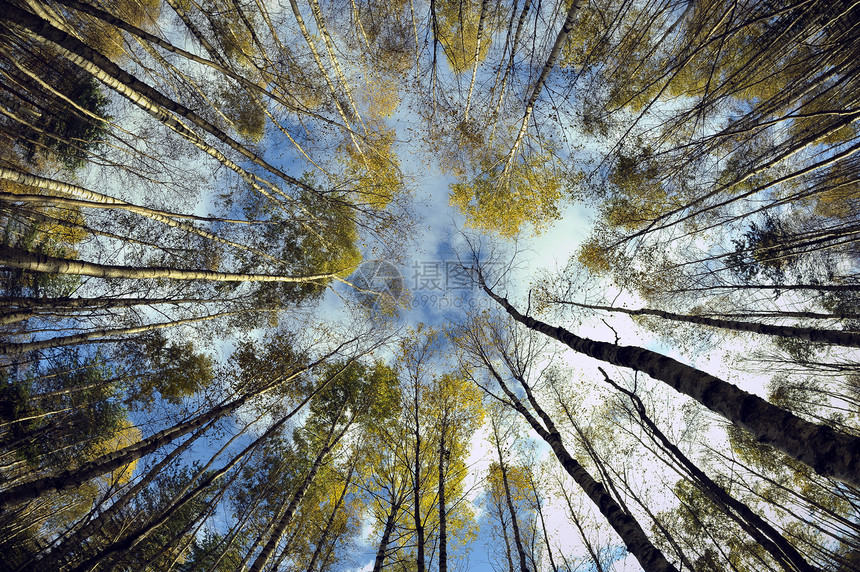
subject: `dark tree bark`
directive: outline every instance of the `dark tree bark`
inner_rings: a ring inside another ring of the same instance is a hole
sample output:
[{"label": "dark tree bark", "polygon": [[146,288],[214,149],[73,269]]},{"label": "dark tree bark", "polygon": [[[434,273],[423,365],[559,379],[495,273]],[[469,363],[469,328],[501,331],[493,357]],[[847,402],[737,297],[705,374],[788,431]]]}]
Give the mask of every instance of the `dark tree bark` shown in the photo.
[{"label": "dark tree bark", "polygon": [[714,376],[653,351],[638,347],[624,346],[582,338],[563,328],[556,327],[522,314],[504,298],[493,292],[480,276],[480,281],[483,288],[512,318],[530,328],[562,343],[576,351],[611,364],[643,372],[685,394],[737,425],[749,431],[760,441],[771,445],[812,468],[821,475],[832,477],[855,486],[860,486],[860,438],[836,432],[832,428],[808,422],[795,415]]}]

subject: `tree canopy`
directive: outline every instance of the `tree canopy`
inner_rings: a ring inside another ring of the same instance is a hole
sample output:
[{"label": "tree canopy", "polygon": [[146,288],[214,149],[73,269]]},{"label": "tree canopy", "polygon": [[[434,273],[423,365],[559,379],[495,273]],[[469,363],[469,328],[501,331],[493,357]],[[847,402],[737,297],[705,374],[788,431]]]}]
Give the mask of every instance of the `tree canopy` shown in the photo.
[{"label": "tree canopy", "polygon": [[0,0],[0,528],[0,569],[14,571],[450,571],[470,568],[530,572],[591,570],[848,572],[860,563],[860,287],[859,6],[843,0],[640,1],[354,0]]}]

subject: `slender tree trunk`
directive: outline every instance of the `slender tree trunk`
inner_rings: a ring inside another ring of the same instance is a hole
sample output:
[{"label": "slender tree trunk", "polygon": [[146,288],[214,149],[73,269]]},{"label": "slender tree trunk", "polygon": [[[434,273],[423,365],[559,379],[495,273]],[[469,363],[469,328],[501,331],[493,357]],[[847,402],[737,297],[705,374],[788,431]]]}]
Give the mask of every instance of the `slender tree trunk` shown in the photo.
[{"label": "slender tree trunk", "polygon": [[692,323],[730,330],[763,334],[850,347],[860,347],[860,333],[845,331],[804,327],[772,325],[728,319],[685,314],[679,314],[650,308],[630,309],[617,307],[585,304],[558,300],[558,302],[583,308],[634,315],[656,316],[668,320]]},{"label": "slender tree trunk", "polygon": [[[83,344],[93,340],[115,336],[134,334],[187,324],[215,319],[222,317],[240,314],[245,312],[226,312],[202,317],[184,319],[135,327],[99,330],[78,334],[25,343],[0,343],[0,355],[17,356],[32,351],[50,348],[65,347]],[[117,339],[112,341],[121,341]]]},{"label": "slender tree trunk", "polygon": [[[60,492],[76,487],[93,478],[120,468],[193,431],[203,425],[226,416],[230,414],[253,398],[264,394],[322,363],[340,351],[347,344],[343,344],[314,362],[290,374],[277,379],[239,398],[215,407],[205,413],[158,432],[139,442],[101,456],[55,475],[51,475],[31,480],[9,488],[0,492],[0,511],[6,510],[11,506],[54,491]],[[331,376],[317,387],[281,421],[284,422],[297,412],[330,383],[335,376]],[[281,423],[276,423],[271,427],[279,427]]]},{"label": "slender tree trunk", "polygon": [[447,455],[446,451],[445,436],[445,421],[443,420],[440,437],[439,450],[438,489],[439,515],[439,572],[447,572],[447,531],[446,510],[445,487],[445,472],[444,468]]},{"label": "slender tree trunk", "polygon": [[[512,71],[515,63],[515,57],[520,37],[526,18],[531,6],[531,0],[525,0],[522,10],[518,19],[510,49],[510,53],[504,73],[502,76],[501,83],[498,87],[498,98],[491,114],[494,122],[493,130],[495,131],[495,125],[497,124],[507,83],[507,78]],[[498,86],[494,85],[493,92]],[[513,8],[515,14],[515,4]],[[510,36],[510,26],[508,36]]]},{"label": "slender tree trunk", "polygon": [[185,27],[210,56],[222,67],[229,68],[225,59],[208,40],[191,19],[179,3],[175,0],[166,0],[166,2],[173,10],[183,23]]},{"label": "slender tree trunk", "polygon": [[303,276],[287,276],[264,274],[245,274],[198,270],[189,270],[161,267],[135,267],[99,264],[59,258],[43,254],[34,253],[21,249],[0,244],[0,263],[15,268],[37,272],[90,276],[105,278],[149,279],[200,280],[227,282],[270,282],[305,283],[329,280],[337,277],[334,273]]},{"label": "slender tree trunk", "polygon": [[476,45],[474,55],[474,63],[464,111],[464,119],[468,122],[471,99],[475,83],[479,61],[480,52],[483,36],[483,30],[485,19],[487,5],[490,0],[482,0],[480,10],[479,21],[476,36]]},{"label": "slender tree trunk", "polygon": [[32,311],[43,309],[52,313],[72,313],[71,310],[88,309],[103,309],[126,308],[143,305],[150,306],[166,304],[192,304],[201,305],[212,302],[212,300],[197,298],[118,298],[106,297],[84,298],[60,297],[26,297],[0,296],[0,305],[11,308],[25,309]]},{"label": "slender tree trunk", "polygon": [[[95,17],[110,25],[127,32],[145,42],[158,47],[194,62],[207,66],[237,82],[245,88],[250,93],[256,93],[267,97],[291,110],[298,111],[295,101],[291,102],[279,95],[268,90],[263,84],[252,81],[233,71],[222,57],[213,48],[198,29],[174,0],[166,1],[177,13],[189,30],[198,40],[203,39],[201,44],[215,61],[204,58],[174,45],[144,30],[110,14],[94,6],[73,0],[55,0],[58,3]],[[331,121],[317,115],[311,114],[317,119],[330,123]],[[300,110],[307,114],[308,110]]]},{"label": "slender tree trunk", "polygon": [[535,505],[540,521],[549,561],[552,572],[558,572],[558,569],[553,558],[552,549],[550,542],[549,535],[544,516],[543,507],[538,494],[537,485],[534,478],[533,472],[529,468],[528,475],[534,497]]},{"label": "slender tree trunk", "polygon": [[591,459],[615,496],[621,508],[628,514],[632,514],[614,483],[620,481],[627,491],[627,495],[631,498],[641,507],[664,536],[675,551],[681,562],[681,569],[688,568],[694,571],[694,566],[689,562],[687,557],[675,540],[674,536],[656,517],[648,506],[639,497],[630,485],[627,478],[601,459],[592,446],[591,442],[576,422],[566,404],[561,399],[560,394],[556,391],[559,401],[565,414],[585,446]]},{"label": "slender tree trunk", "polygon": [[[182,453],[211,427],[212,423],[202,427],[184,442],[173,450],[132,487],[106,509],[100,512],[85,525],[77,529],[44,557],[36,561],[37,567],[46,570],[60,569],[70,552],[80,548],[88,538],[90,538],[142,491],[160,475],[162,470],[172,463]],[[25,570],[29,563],[20,569]]]},{"label": "slender tree trunk", "polygon": [[424,525],[422,520],[420,504],[421,500],[421,491],[419,477],[420,479],[420,459],[416,458],[416,464],[415,473],[416,481],[413,487],[414,519],[414,523],[416,531],[417,550],[416,559],[416,568],[418,572],[424,572],[425,568],[425,555],[424,551],[425,535]]},{"label": "slender tree trunk", "polygon": [[417,378],[416,377],[413,403],[414,411],[415,433],[415,457],[413,491],[413,499],[414,509],[413,513],[417,545],[416,564],[417,572],[425,572],[425,552],[424,554],[425,533],[423,521],[421,515],[421,433],[419,418],[419,387]]},{"label": "slender tree trunk", "polygon": [[511,317],[531,329],[563,343],[575,351],[611,364],[641,371],[689,396],[733,423],[749,431],[760,441],[771,445],[812,468],[821,475],[832,477],[855,486],[860,486],[860,438],[836,432],[829,427],[808,422],[762,399],[716,377],[653,351],[637,347],[624,346],[582,338],[566,330],[523,315],[504,298],[491,291],[481,277],[481,284],[487,294],[502,306]]},{"label": "slender tree trunk", "polygon": [[320,537],[316,544],[314,552],[310,561],[307,567],[307,572],[313,572],[314,567],[322,552],[322,549],[326,542],[339,510],[345,498],[352,480],[353,475],[357,465],[357,461],[354,457],[350,462],[350,467],[345,480],[343,489],[339,495]]},{"label": "slender tree trunk", "polygon": [[678,572],[676,568],[666,560],[665,556],[650,541],[636,520],[622,509],[601,484],[597,481],[574,459],[563,445],[560,434],[550,418],[536,403],[527,384],[522,379],[517,378],[526,391],[530,403],[546,425],[546,428],[527,410],[519,399],[508,387],[504,380],[489,361],[485,361],[484,365],[496,380],[515,408],[550,447],[564,468],[601,512],[611,526],[618,534],[646,572]]},{"label": "slender tree trunk", "polygon": [[336,427],[336,423],[332,425],[332,429],[319,453],[315,459],[311,469],[293,496],[286,510],[274,528],[268,540],[249,569],[249,572],[260,572],[268,562],[276,548],[298,507],[314,480],[326,457],[344,434],[351,424],[351,419],[339,434],[335,436],[334,431]]},{"label": "slender tree trunk", "polygon": [[[113,554],[129,552],[141,543],[154,531],[166,523],[175,513],[209,488],[219,479],[242,460],[250,449],[246,449],[225,466],[209,475],[205,478],[192,489],[188,490],[190,484],[182,490],[186,491],[155,519],[151,520],[143,527],[132,531],[125,536],[100,549],[98,553],[71,569],[70,572],[89,572]],[[225,490],[239,475],[238,470],[225,485]],[[253,445],[259,444],[259,438]]]},{"label": "slender tree trunk", "polygon": [[513,163],[516,153],[524,138],[534,106],[550,73],[554,66],[556,60],[560,54],[569,34],[573,27],[574,19],[584,0],[573,0],[555,42],[532,91],[531,95],[526,103],[526,107],[519,131],[506,160],[502,173],[502,178],[506,177]]},{"label": "slender tree trunk", "polygon": [[377,551],[372,572],[381,572],[383,567],[390,538],[395,526],[397,514],[399,511],[401,501],[394,501],[392,496],[392,501],[391,508],[386,519],[386,523],[383,532]]},{"label": "slender tree trunk", "polygon": [[607,374],[601,370],[607,382],[630,398],[641,421],[660,445],[670,452],[693,478],[693,482],[731,518],[737,523],[788,572],[815,572],[816,568],[812,567],[794,547],[771,525],[742,502],[734,498],[722,487],[711,479],[675,445],[660,430],[649,416],[640,398],[634,393],[622,387],[609,378]]},{"label": "slender tree trunk", "polygon": [[[50,43],[65,57],[154,117],[187,139],[200,149],[239,174],[247,181],[273,201],[278,200],[259,186],[259,178],[251,174],[232,161],[175,118],[172,113],[184,118],[211,135],[250,161],[292,185],[316,195],[316,189],[276,168],[190,109],[168,98],[155,89],[139,80],[112,62],[106,57],[40,18],[4,1],[1,3],[7,20],[27,29],[35,36]],[[272,190],[288,201],[288,196],[273,186]]]},{"label": "slender tree trunk", "polygon": [[529,572],[526,561],[526,555],[524,550],[515,508],[513,504],[510,488],[507,476],[507,468],[505,463],[499,434],[495,418],[492,422],[497,452],[499,459],[499,464],[505,496],[505,500],[511,519],[511,528],[518,557],[521,572]]},{"label": "slender tree trunk", "polygon": [[196,217],[152,209],[132,204],[72,185],[19,172],[12,169],[0,167],[0,178],[66,194],[76,197],[76,200],[50,196],[8,193],[0,193],[0,200],[34,203],[44,203],[56,205],[98,209],[113,208],[135,213],[163,224],[239,250],[250,252],[270,261],[279,262],[283,261],[259,249],[229,240],[197,227],[190,223],[174,219],[173,217],[211,221],[219,221],[214,218]]},{"label": "slender tree trunk", "polygon": [[81,464],[77,467],[63,471],[56,475],[46,476],[22,483],[0,492],[0,510],[7,510],[10,506],[53,492],[61,492],[74,488],[91,479],[118,469],[131,463],[205,424],[230,414],[247,401],[250,395],[231,402],[218,406],[190,420],[161,431],[139,442]]},{"label": "slender tree trunk", "polygon": [[305,24],[296,0],[290,0],[290,6],[298,24],[301,32],[313,56],[318,68],[328,87],[332,98],[333,103],[344,123],[344,127],[348,134],[354,147],[359,154],[363,156],[363,151],[351,127],[351,122],[347,111],[344,107],[337,92],[336,88],[328,74],[311,36]]},{"label": "slender tree trunk", "polygon": [[591,558],[597,572],[605,572],[599,556],[593,545],[585,532],[580,520],[573,507],[571,499],[563,483],[559,482],[559,487],[568,507],[570,516]]},{"label": "slender tree trunk", "polygon": [[504,522],[504,509],[500,498],[499,501],[496,505],[497,512],[499,517],[500,526],[505,546],[505,553],[509,572],[515,572],[510,542],[507,532],[507,528]]},{"label": "slender tree trunk", "polygon": [[327,51],[337,78],[340,83],[342,91],[349,102],[357,122],[362,125],[361,116],[357,105],[352,95],[349,85],[337,58],[336,49],[328,32],[325,22],[318,0],[308,0],[314,19]]}]

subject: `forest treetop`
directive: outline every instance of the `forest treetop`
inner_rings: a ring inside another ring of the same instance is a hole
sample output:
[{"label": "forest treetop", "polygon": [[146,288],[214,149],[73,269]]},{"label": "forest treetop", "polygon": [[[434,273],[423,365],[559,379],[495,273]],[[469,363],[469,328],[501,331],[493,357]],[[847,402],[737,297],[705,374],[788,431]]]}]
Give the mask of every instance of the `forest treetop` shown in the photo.
[{"label": "forest treetop", "polygon": [[[0,367],[0,562],[9,570],[325,570],[366,568],[448,572],[482,542],[494,566],[510,571],[610,569],[636,563],[644,570],[852,570],[860,556],[858,311],[858,59],[860,6],[844,1],[651,1],[333,0],[0,0]],[[541,235],[562,244],[566,265],[559,271],[494,267],[488,250],[541,244]],[[403,272],[396,295],[384,283],[379,260]],[[420,288],[407,279],[421,250],[429,263]],[[421,288],[450,303],[445,313],[427,308]],[[443,206],[454,224],[441,229],[428,205]],[[482,442],[486,470],[471,468]]]}]

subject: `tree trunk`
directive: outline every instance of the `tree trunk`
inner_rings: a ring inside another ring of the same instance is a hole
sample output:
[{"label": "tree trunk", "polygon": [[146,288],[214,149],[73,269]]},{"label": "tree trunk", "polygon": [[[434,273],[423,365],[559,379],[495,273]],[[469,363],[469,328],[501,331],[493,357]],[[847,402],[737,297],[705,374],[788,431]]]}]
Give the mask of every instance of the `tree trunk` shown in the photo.
[{"label": "tree trunk", "polygon": [[641,421],[655,440],[671,453],[692,477],[694,484],[732,519],[737,523],[788,572],[815,572],[816,568],[812,567],[794,547],[771,525],[742,502],[730,495],[725,489],[715,482],[664,435],[649,416],[640,398],[634,393],[625,389],[613,381],[601,370],[607,382],[630,398]]},{"label": "tree trunk", "polygon": [[643,315],[654,316],[669,320],[692,323],[730,330],[763,334],[850,347],[860,347],[860,333],[846,331],[803,327],[772,325],[696,315],[680,314],[650,308],[634,309],[560,301],[558,302],[584,308],[612,312],[619,312],[631,315]]},{"label": "tree trunk", "polygon": [[290,6],[298,24],[301,32],[311,52],[319,70],[329,89],[335,107],[344,122],[344,128],[347,132],[356,151],[363,156],[363,152],[354,132],[352,131],[350,119],[340,99],[335,86],[332,82],[327,72],[310,34],[305,24],[296,0],[290,0]]},{"label": "tree trunk", "polygon": [[[9,4],[5,0],[0,3],[8,20],[30,31],[33,35],[50,43],[65,57],[154,117],[187,139],[199,148],[232,170],[238,173],[257,190],[266,193],[259,185],[259,178],[249,173],[232,161],[171,115],[172,112],[190,121],[250,161],[292,185],[316,195],[316,189],[276,168],[190,109],[168,98],[156,90],[123,70],[106,57],[38,17]],[[287,195],[272,187],[282,198],[290,200]],[[268,198],[278,202],[272,195],[266,194]]]},{"label": "tree trunk", "polygon": [[201,270],[189,270],[164,267],[135,267],[99,264],[59,258],[43,254],[39,254],[0,244],[0,263],[15,268],[37,272],[90,276],[105,278],[151,279],[200,280],[223,282],[269,282],[302,283],[317,282],[337,278],[334,273],[303,276],[288,276],[264,274],[250,274],[230,273]]},{"label": "tree trunk", "polygon": [[351,419],[338,435],[334,435],[336,424],[332,424],[332,430],[329,434],[323,446],[315,459],[311,469],[293,496],[285,512],[275,526],[268,540],[249,569],[249,572],[261,572],[275,550],[298,507],[315,478],[326,457],[351,425]]},{"label": "tree trunk", "polygon": [[464,120],[468,122],[471,99],[475,83],[479,61],[480,50],[483,37],[483,30],[485,19],[487,5],[490,0],[482,0],[480,10],[479,21],[476,36],[476,45],[474,55],[474,63],[468,92],[464,110]]},{"label": "tree trunk", "polygon": [[[41,477],[0,491],[0,511],[6,510],[11,506],[53,491],[61,492],[79,486],[90,479],[115,470],[141,458],[146,455],[205,424],[230,414],[253,398],[264,394],[322,363],[338,352],[344,346],[342,345],[323,357],[289,375],[284,376],[258,389],[230,402],[217,406],[203,414],[158,432],[143,440],[113,452],[103,455],[74,468],[63,471],[57,475]],[[272,428],[278,427],[297,412],[330,383],[332,376],[318,386],[279,423],[272,424]]]},{"label": "tree trunk", "polygon": [[350,467],[345,480],[343,489],[338,497],[330,515],[326,522],[326,525],[319,539],[316,543],[315,549],[311,559],[307,567],[307,572],[313,572],[314,567],[321,554],[328,536],[351,483],[352,477],[356,468],[357,464],[355,457],[351,461]]},{"label": "tree trunk", "polygon": [[[493,92],[498,86],[498,97],[491,114],[494,122],[493,132],[495,130],[495,126],[499,117],[508,76],[512,71],[514,66],[517,47],[522,30],[524,26],[525,20],[531,6],[531,0],[525,0],[522,10],[518,19],[511,45],[509,59],[502,77],[500,85],[494,83]],[[508,39],[510,36],[510,28],[509,26]],[[515,13],[515,5],[512,12]],[[495,80],[498,81],[498,74]]]},{"label": "tree trunk", "polygon": [[539,497],[537,487],[532,470],[529,467],[528,476],[535,502],[535,507],[538,514],[545,543],[547,550],[547,554],[552,572],[559,572],[553,557],[552,550],[543,511],[543,507]]},{"label": "tree trunk", "polygon": [[514,160],[517,151],[523,140],[535,104],[550,72],[551,72],[573,26],[574,19],[584,0],[573,0],[555,42],[532,91],[531,95],[526,103],[526,107],[519,131],[506,160],[502,173],[502,179],[507,175]]},{"label": "tree trunk", "polygon": [[336,76],[341,86],[342,91],[349,102],[357,122],[362,125],[361,116],[357,105],[353,97],[345,75],[338,61],[335,47],[327,30],[320,6],[318,0],[308,0],[316,25],[325,45]]},{"label": "tree trunk", "polygon": [[[227,312],[201,317],[184,319],[135,327],[99,330],[55,338],[24,343],[0,343],[0,355],[16,356],[32,351],[50,348],[65,347],[82,344],[101,338],[139,333],[164,328],[210,320],[221,317],[240,314],[245,312]],[[121,341],[117,339],[111,341]]]},{"label": "tree trunk", "polygon": [[400,501],[394,502],[392,497],[392,501],[391,509],[386,519],[386,523],[383,532],[377,551],[372,572],[381,572],[383,567],[390,538],[395,526],[396,517],[400,507]]},{"label": "tree trunk", "polygon": [[821,475],[832,477],[855,486],[860,486],[860,438],[838,433],[829,427],[808,422],[762,399],[716,377],[653,351],[637,347],[623,346],[582,338],[566,330],[523,315],[505,299],[494,293],[481,279],[481,284],[487,294],[502,306],[511,317],[531,329],[563,343],[575,351],[605,362],[643,372],[689,396],[733,423],[749,431],[760,441],[771,445],[812,468]]},{"label": "tree trunk", "polygon": [[515,508],[512,501],[512,497],[507,476],[507,468],[505,464],[499,435],[495,418],[492,422],[497,452],[499,459],[499,464],[505,496],[505,500],[511,519],[511,526],[515,547],[517,551],[519,562],[521,572],[529,572],[526,561],[526,556],[521,537]]},{"label": "tree trunk", "polygon": [[593,545],[585,533],[584,529],[579,518],[574,509],[569,495],[563,483],[559,479],[559,487],[568,507],[570,516],[579,534],[582,539],[591,558],[597,572],[605,572],[599,556]]},{"label": "tree trunk", "polygon": [[445,422],[443,421],[440,437],[439,450],[438,489],[439,515],[439,572],[447,572],[447,530],[445,498],[445,473],[444,468],[446,456],[445,435]]},{"label": "tree trunk", "polygon": [[132,487],[106,509],[102,511],[83,526],[78,528],[59,545],[44,557],[36,561],[37,567],[46,570],[60,569],[67,559],[67,555],[72,551],[80,548],[86,539],[90,538],[142,491],[147,486],[169,465],[184,451],[211,427],[211,423],[202,427],[185,441],[173,450]]},{"label": "tree trunk", "polygon": [[488,360],[485,365],[507,396],[515,408],[550,447],[566,471],[582,489],[621,538],[630,552],[634,555],[646,572],[678,572],[676,568],[666,560],[665,556],[650,541],[636,520],[624,511],[599,482],[594,479],[569,453],[563,445],[560,434],[549,417],[536,403],[523,379],[517,379],[527,392],[530,403],[546,425],[545,429],[524,406],[517,396],[508,388],[505,382]]},{"label": "tree trunk", "polygon": [[77,198],[73,199],[43,195],[36,195],[9,193],[0,193],[0,199],[12,202],[44,203],[65,206],[102,209],[115,208],[138,214],[169,226],[239,250],[250,252],[273,262],[285,262],[261,250],[228,240],[191,224],[174,218],[180,218],[222,222],[218,218],[198,217],[163,211],[139,206],[76,186],[24,173],[11,169],[0,167],[0,179],[10,180],[18,183],[67,194]]}]

